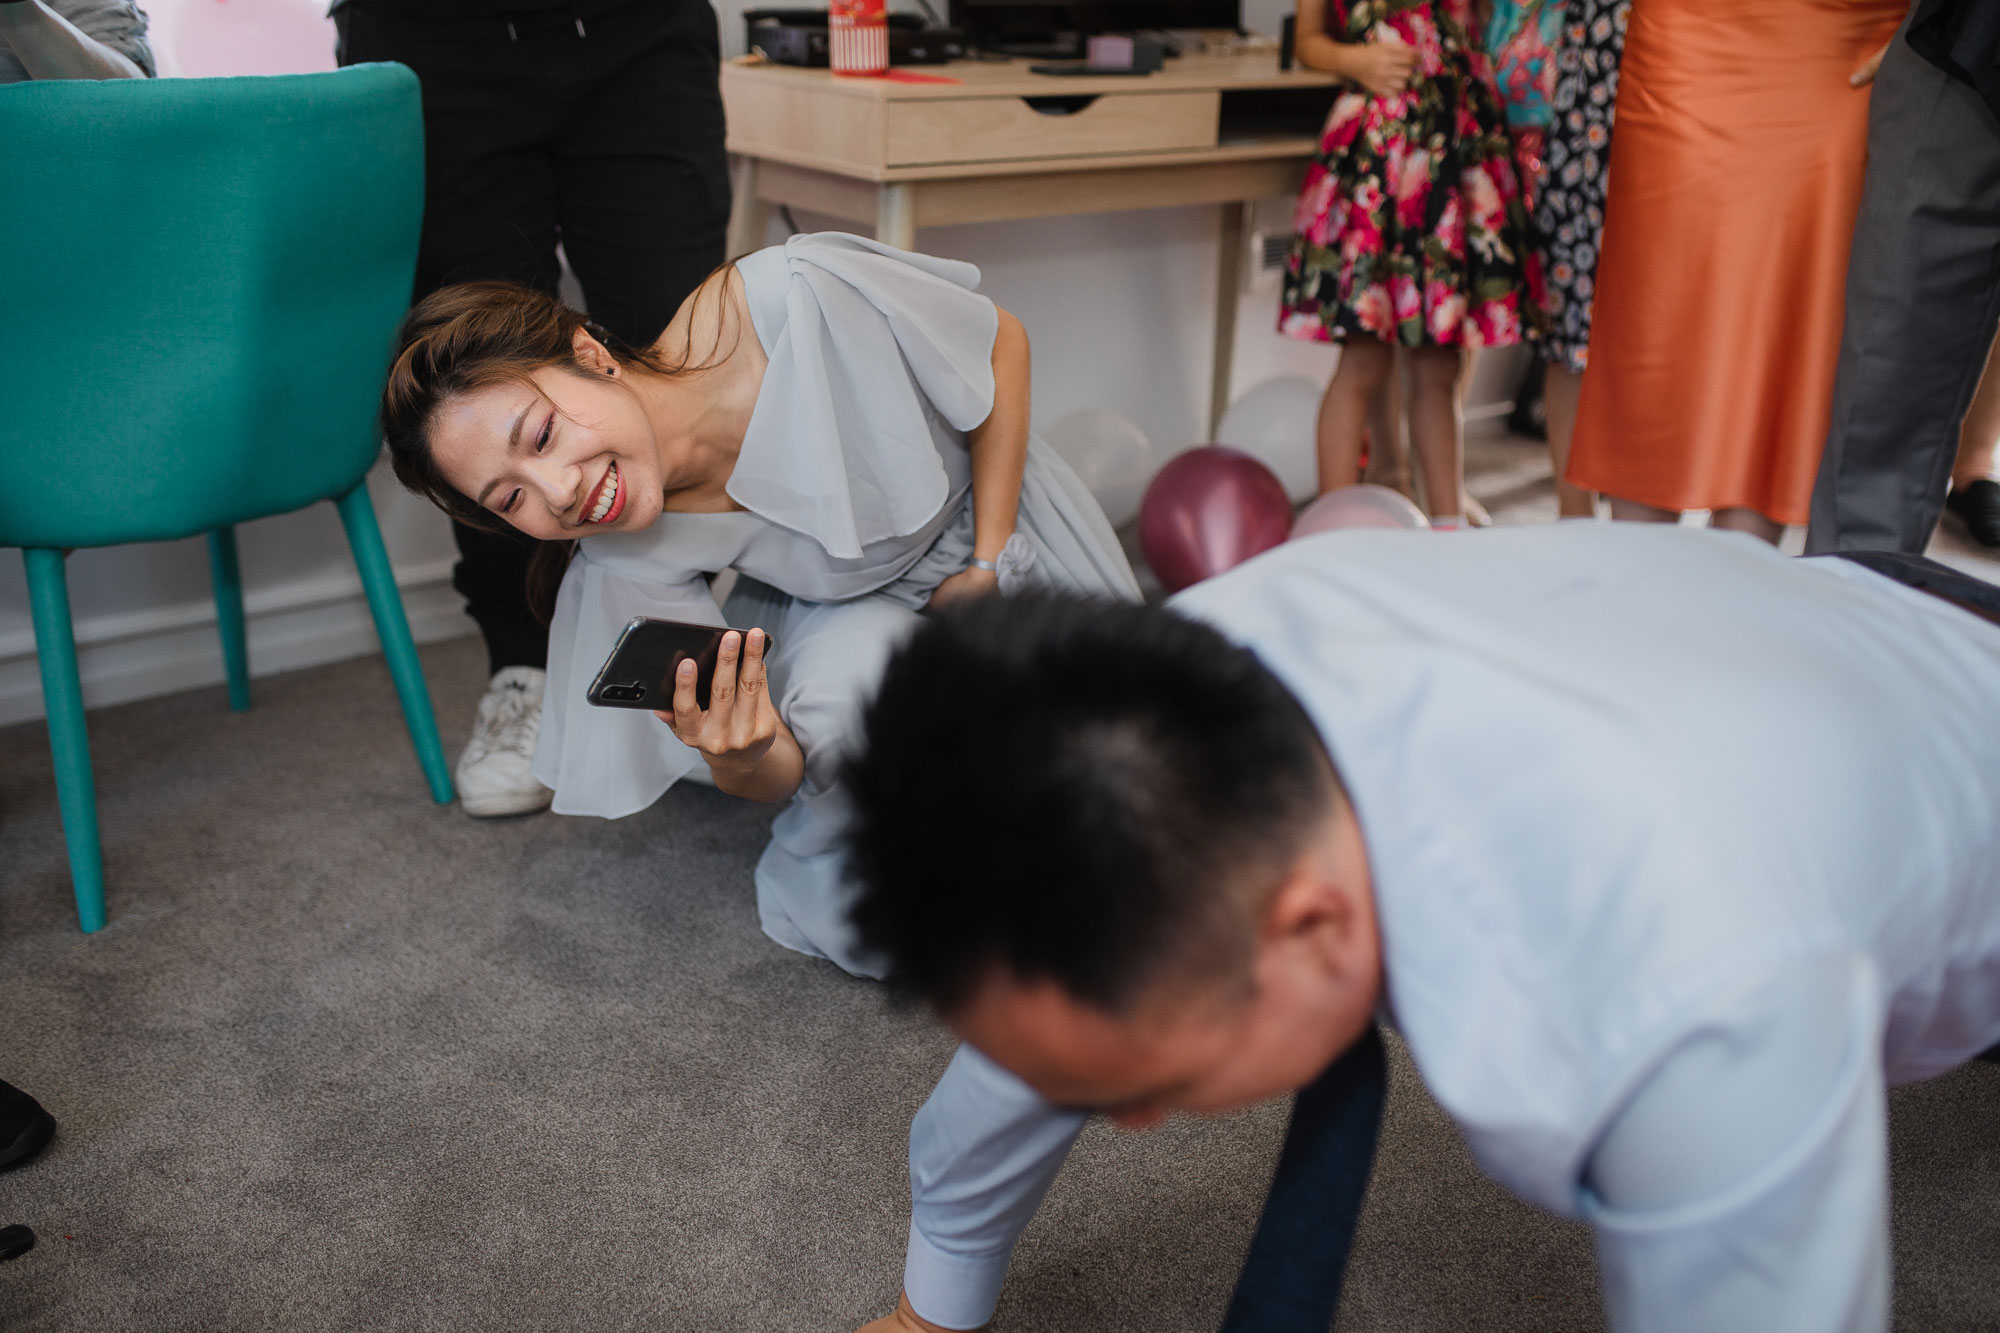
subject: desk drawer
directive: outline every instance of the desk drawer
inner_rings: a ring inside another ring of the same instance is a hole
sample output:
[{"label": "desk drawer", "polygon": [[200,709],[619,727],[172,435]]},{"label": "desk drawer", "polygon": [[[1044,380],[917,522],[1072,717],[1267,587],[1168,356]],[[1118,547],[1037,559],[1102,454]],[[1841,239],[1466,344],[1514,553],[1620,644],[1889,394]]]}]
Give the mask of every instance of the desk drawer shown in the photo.
[{"label": "desk drawer", "polygon": [[1045,96],[890,101],[887,106],[885,166],[892,167],[1053,157],[1092,156],[1207,148],[1217,143],[1220,96],[1211,90],[1190,92],[1078,95],[1053,92]]}]

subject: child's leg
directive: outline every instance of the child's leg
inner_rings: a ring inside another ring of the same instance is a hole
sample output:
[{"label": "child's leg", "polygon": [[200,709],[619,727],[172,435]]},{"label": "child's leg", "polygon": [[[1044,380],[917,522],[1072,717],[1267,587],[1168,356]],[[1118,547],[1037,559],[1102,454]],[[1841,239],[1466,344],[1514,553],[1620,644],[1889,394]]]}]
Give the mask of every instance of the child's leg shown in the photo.
[{"label": "child's leg", "polygon": [[1462,420],[1459,393],[1464,367],[1462,351],[1456,347],[1425,347],[1411,350],[1410,363],[1412,384],[1409,417],[1412,445],[1432,518],[1462,518],[1464,513]]},{"label": "child's leg", "polygon": [[1582,376],[1552,362],[1545,362],[1543,396],[1546,415],[1546,435],[1556,487],[1560,517],[1594,517],[1596,512],[1595,494],[1570,484],[1565,476],[1573,439]]},{"label": "child's leg", "polygon": [[1358,482],[1362,444],[1374,400],[1384,392],[1394,365],[1393,351],[1387,343],[1358,334],[1349,336],[1341,349],[1337,366],[1321,404],[1317,428],[1319,487],[1321,493]]},{"label": "child's leg", "polygon": [[1401,407],[1392,374],[1385,378],[1371,405],[1368,421],[1369,453],[1362,479],[1367,482],[1388,487],[1414,498],[1407,442],[1403,432]]},{"label": "child's leg", "polygon": [[[1468,527],[1484,528],[1492,525],[1491,516],[1480,501],[1473,497],[1464,482],[1464,467],[1460,466],[1460,503]],[[1459,412],[1461,424],[1469,397],[1472,375],[1473,353],[1470,348],[1461,347],[1461,371],[1458,383],[1457,395]]]}]

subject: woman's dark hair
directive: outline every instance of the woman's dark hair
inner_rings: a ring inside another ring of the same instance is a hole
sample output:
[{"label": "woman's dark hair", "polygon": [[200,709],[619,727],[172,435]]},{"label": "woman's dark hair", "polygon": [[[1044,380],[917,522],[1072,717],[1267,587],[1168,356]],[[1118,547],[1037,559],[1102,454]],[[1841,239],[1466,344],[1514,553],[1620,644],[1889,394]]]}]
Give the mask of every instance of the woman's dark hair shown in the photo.
[{"label": "woman's dark hair", "polygon": [[849,849],[862,889],[850,916],[865,946],[886,963],[891,986],[949,1013],[997,966],[1022,979],[1051,979],[1076,999],[1118,1012],[1163,977],[1232,979],[1242,973],[1253,950],[1256,895],[1282,878],[1316,833],[1340,782],[1313,725],[1293,695],[1254,655],[1207,626],[1163,609],[1043,593],[960,603],[928,619],[893,657],[865,717],[863,744],[845,771],[855,810]]},{"label": "woman's dark hair", "polygon": [[[687,347],[676,363],[655,350],[632,347],[546,292],[507,281],[478,281],[444,287],[413,306],[400,327],[380,409],[379,424],[396,477],[408,489],[427,498],[460,523],[491,531],[512,532],[510,525],[452,487],[437,468],[428,436],[440,407],[454,397],[498,382],[513,381],[533,386],[531,372],[557,365],[584,373],[575,351],[576,330],[587,329],[620,364],[668,374],[699,370],[715,362],[714,348],[703,365],[694,365]],[[538,543],[529,569],[529,606],[545,623],[552,612],[555,592],[574,549],[574,542]]]}]

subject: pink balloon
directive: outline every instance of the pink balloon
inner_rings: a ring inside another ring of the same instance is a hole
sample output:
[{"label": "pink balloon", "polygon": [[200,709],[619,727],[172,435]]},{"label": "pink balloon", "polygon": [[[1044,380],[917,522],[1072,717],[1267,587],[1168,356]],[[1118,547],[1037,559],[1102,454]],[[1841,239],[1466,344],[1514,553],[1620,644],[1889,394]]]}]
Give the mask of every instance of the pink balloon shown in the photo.
[{"label": "pink balloon", "polygon": [[1399,491],[1383,486],[1364,483],[1335,489],[1319,497],[1300,513],[1291,530],[1293,539],[1329,531],[1359,528],[1426,529],[1430,525],[1421,510]]},{"label": "pink balloon", "polygon": [[1226,446],[1210,445],[1188,450],[1169,461],[1150,483],[1141,504],[1139,536],[1145,556],[1165,589],[1176,591],[1224,571],[1284,541],[1291,527],[1291,507],[1282,483],[1269,467],[1252,455]]}]

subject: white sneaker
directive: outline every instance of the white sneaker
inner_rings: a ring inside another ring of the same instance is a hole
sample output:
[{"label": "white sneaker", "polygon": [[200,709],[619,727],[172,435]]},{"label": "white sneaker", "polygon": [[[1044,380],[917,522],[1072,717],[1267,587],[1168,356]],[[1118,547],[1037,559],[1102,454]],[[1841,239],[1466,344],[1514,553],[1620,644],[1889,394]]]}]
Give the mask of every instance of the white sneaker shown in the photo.
[{"label": "white sneaker", "polygon": [[458,761],[454,775],[462,809],[468,815],[483,817],[526,814],[548,807],[554,794],[535,779],[531,770],[537,740],[546,673],[537,667],[515,666],[496,672],[479,704],[473,734]]}]

